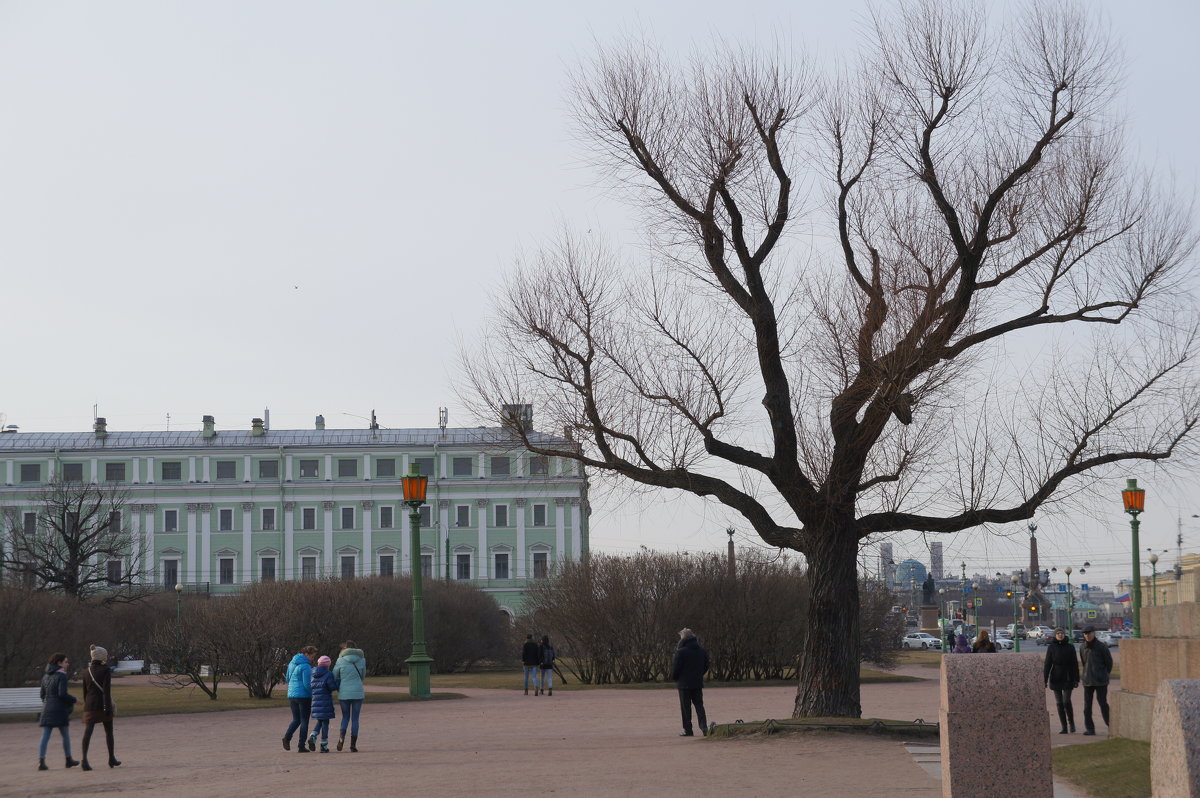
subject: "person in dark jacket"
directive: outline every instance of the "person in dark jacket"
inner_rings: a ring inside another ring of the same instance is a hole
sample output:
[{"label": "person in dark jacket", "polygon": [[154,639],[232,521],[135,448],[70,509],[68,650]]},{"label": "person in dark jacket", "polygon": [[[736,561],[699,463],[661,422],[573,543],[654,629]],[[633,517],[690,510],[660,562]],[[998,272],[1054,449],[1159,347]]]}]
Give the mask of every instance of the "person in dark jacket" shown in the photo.
[{"label": "person in dark jacket", "polygon": [[95,723],[101,723],[104,729],[109,757],[108,764],[110,768],[120,766],[121,762],[116,759],[114,750],[113,718],[115,712],[111,694],[111,671],[108,663],[108,653],[103,647],[93,644],[90,650],[90,662],[82,678],[85,728],[82,744],[82,770],[88,771],[92,770],[88,760],[89,746]]},{"label": "person in dark jacket", "polygon": [[1113,663],[1112,657],[1107,645],[1096,638],[1094,626],[1084,627],[1084,641],[1079,650],[1082,669],[1082,683],[1084,687],[1084,736],[1095,736],[1095,728],[1092,712],[1093,695],[1098,702],[1106,728],[1109,724],[1109,708],[1107,700],[1107,691]]},{"label": "person in dark jacket", "polygon": [[1059,734],[1075,733],[1076,729],[1071,698],[1071,693],[1079,684],[1079,668],[1074,645],[1067,639],[1065,629],[1059,626],[1055,631],[1053,640],[1048,644],[1044,662],[1044,680],[1055,696],[1057,711],[1061,726]]},{"label": "person in dark jacket", "polygon": [[312,669],[311,683],[312,703],[311,716],[317,723],[308,740],[310,749],[315,749],[318,732],[321,738],[320,752],[329,753],[328,740],[330,722],[335,716],[332,694],[340,688],[330,669],[332,662],[330,657],[322,655],[318,660],[316,667]]},{"label": "person in dark jacket", "polygon": [[535,696],[538,692],[551,696],[553,695],[553,671],[556,652],[548,637],[544,634],[538,647],[538,666],[541,673],[541,688],[535,687]]},{"label": "person in dark jacket", "polygon": [[81,764],[71,757],[69,729],[69,716],[77,699],[69,693],[67,671],[70,662],[66,654],[57,652],[50,657],[41,682],[40,695],[43,705],[39,718],[42,734],[39,750],[39,770],[48,770],[45,760],[46,749],[53,729],[59,728],[65,757],[65,767],[69,768]]},{"label": "person in dark jacket", "polygon": [[693,736],[692,715],[692,706],[695,706],[702,736],[707,734],[707,722],[703,699],[703,678],[709,667],[709,659],[707,651],[699,645],[697,638],[690,628],[685,628],[679,631],[680,642],[675,652],[671,670],[671,678],[675,680],[679,696],[683,730],[679,736]]},{"label": "person in dark jacket", "polygon": [[524,694],[528,696],[531,677],[534,685],[534,696],[538,695],[539,683],[538,675],[540,662],[538,655],[538,644],[534,642],[532,634],[528,634],[522,649],[522,659],[524,675]]},{"label": "person in dark jacket", "polygon": [[288,688],[287,692],[292,719],[282,739],[283,749],[290,750],[291,738],[299,727],[300,732],[298,752],[308,752],[305,742],[308,735],[311,706],[311,670],[318,652],[315,646],[306,645],[297,653],[287,667],[285,678]]}]

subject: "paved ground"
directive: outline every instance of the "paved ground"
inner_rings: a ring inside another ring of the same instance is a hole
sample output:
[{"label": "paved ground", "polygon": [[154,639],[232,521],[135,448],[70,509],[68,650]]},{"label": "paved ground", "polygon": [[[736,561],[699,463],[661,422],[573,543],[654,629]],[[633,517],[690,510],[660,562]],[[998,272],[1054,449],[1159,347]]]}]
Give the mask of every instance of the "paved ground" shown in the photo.
[{"label": "paved ground", "polygon": [[[896,740],[822,735],[745,740],[679,738],[678,703],[673,690],[558,690],[554,696],[524,696],[520,691],[470,689],[465,700],[371,705],[369,697],[362,713],[361,753],[302,754],[283,751],[279,741],[288,719],[284,712],[263,710],[117,719],[117,748],[123,767],[64,770],[57,734],[51,743],[48,772],[36,771],[37,729],[31,724],[0,724],[0,795],[42,795],[83,792],[185,796],[258,796],[332,791],[357,795],[512,796],[553,793],[566,796],[720,795],[751,796],[941,796],[940,783],[917,762],[923,757]],[[900,670],[929,679],[919,683],[868,685],[863,688],[864,715],[936,721],[938,704],[937,670],[912,666]],[[712,688],[705,691],[710,719],[718,722],[789,717],[795,688]],[[103,760],[103,737],[93,737],[93,766]],[[82,727],[76,720],[71,727],[75,754],[78,758]],[[1053,738],[1078,743],[1104,738],[1100,737]]]}]

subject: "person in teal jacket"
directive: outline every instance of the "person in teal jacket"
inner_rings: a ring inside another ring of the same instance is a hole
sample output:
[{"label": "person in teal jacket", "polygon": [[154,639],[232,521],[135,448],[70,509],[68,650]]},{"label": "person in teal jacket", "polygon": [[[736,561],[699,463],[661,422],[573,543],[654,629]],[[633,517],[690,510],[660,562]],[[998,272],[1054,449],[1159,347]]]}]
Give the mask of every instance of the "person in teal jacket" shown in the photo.
[{"label": "person in teal jacket", "polygon": [[341,714],[340,733],[336,748],[342,752],[348,725],[350,725],[351,735],[350,752],[357,752],[357,740],[359,733],[359,716],[364,696],[364,682],[366,670],[366,662],[364,652],[355,646],[354,642],[348,640],[342,644],[340,653],[332,673],[340,684],[339,699]]},{"label": "person in teal jacket", "polygon": [[318,652],[315,646],[309,645],[304,647],[293,658],[287,667],[285,678],[287,683],[289,704],[292,714],[292,719],[282,739],[284,749],[289,750],[292,737],[296,730],[300,728],[300,735],[298,752],[308,752],[305,743],[307,737],[311,710],[311,669]]}]

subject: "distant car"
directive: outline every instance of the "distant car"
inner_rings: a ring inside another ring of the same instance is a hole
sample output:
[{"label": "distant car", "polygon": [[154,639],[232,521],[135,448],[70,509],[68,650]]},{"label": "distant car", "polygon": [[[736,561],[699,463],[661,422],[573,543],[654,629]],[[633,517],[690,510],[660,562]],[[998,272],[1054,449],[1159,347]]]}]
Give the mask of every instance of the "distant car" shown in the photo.
[{"label": "distant car", "polygon": [[1010,636],[1018,637],[1023,640],[1028,638],[1028,634],[1024,624],[1009,624],[1004,631],[1008,632]]},{"label": "distant car", "polygon": [[1036,639],[1040,641],[1046,641],[1041,644],[1045,644],[1054,637],[1054,632],[1051,627],[1044,625],[1033,626],[1028,633],[1028,637],[1032,639]]},{"label": "distant car", "polygon": [[1105,643],[1110,648],[1118,648],[1121,637],[1119,633],[1112,633],[1105,631],[1098,631],[1096,634],[1096,638]]},{"label": "distant car", "polygon": [[1009,650],[1014,649],[1014,642],[1009,633],[1009,632],[1002,630],[997,632],[995,637],[992,639],[998,649]]},{"label": "distant car", "polygon": [[922,632],[908,633],[902,638],[901,643],[902,648],[909,649],[920,649],[941,648],[941,641],[937,638],[927,633]]}]

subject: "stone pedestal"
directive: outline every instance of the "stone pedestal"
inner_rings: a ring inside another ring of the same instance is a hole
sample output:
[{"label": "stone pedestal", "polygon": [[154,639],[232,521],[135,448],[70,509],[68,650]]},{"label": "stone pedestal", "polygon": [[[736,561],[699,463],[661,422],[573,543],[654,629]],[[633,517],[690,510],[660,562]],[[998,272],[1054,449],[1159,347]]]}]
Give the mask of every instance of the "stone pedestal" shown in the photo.
[{"label": "stone pedestal", "polygon": [[1161,682],[1155,697],[1152,727],[1151,754],[1152,794],[1157,798],[1197,798],[1200,794],[1200,680],[1169,679]]},{"label": "stone pedestal", "polygon": [[938,607],[935,605],[922,605],[920,608],[920,631],[928,633],[941,638],[943,633],[938,627],[939,616]]},{"label": "stone pedestal", "polygon": [[1043,653],[986,654],[947,656],[942,659],[940,720],[941,730],[942,791],[945,798],[991,798],[997,794],[995,778],[980,778],[981,774],[1003,773],[1004,793],[1029,798],[1053,798],[1050,728],[1046,712],[1045,686],[1042,677]]}]

